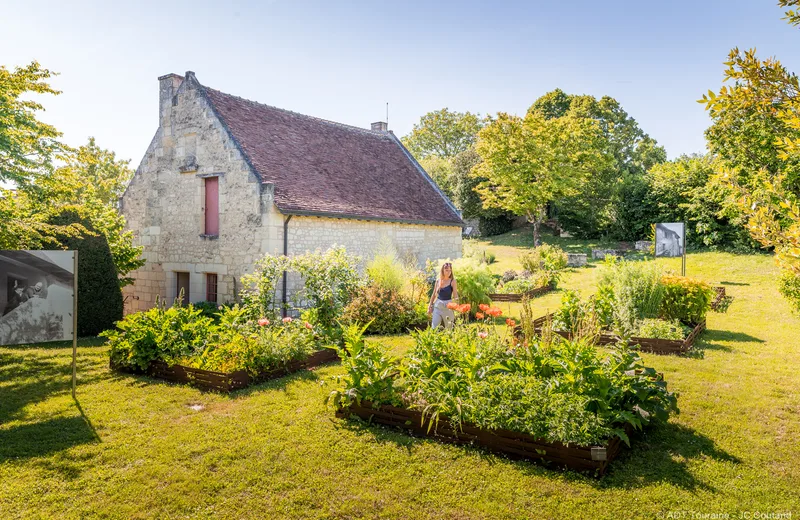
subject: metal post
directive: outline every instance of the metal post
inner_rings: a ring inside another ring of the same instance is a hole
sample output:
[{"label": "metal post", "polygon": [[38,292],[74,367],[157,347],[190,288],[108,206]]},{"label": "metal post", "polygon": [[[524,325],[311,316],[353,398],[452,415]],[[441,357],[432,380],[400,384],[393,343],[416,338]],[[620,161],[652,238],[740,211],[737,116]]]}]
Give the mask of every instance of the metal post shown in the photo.
[{"label": "metal post", "polygon": [[76,249],[73,253],[74,266],[73,271],[73,336],[72,372],[72,396],[74,400],[76,397],[76,368],[77,346],[77,326],[78,322],[77,318],[78,302],[78,252]]},{"label": "metal post", "polygon": [[686,277],[686,224],[684,221],[683,226],[684,226],[683,230],[682,243],[683,241],[682,247],[683,245],[682,252],[682,276]]}]

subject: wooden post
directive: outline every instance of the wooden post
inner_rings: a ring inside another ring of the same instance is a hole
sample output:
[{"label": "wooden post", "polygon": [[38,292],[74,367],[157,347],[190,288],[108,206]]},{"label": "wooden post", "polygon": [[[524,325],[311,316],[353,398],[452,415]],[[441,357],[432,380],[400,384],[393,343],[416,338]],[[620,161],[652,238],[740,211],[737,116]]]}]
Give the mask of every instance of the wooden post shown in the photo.
[{"label": "wooden post", "polygon": [[73,336],[72,372],[72,396],[74,400],[76,397],[76,368],[77,346],[77,326],[78,322],[77,318],[78,300],[78,252],[76,249],[73,253],[74,266],[73,271]]}]

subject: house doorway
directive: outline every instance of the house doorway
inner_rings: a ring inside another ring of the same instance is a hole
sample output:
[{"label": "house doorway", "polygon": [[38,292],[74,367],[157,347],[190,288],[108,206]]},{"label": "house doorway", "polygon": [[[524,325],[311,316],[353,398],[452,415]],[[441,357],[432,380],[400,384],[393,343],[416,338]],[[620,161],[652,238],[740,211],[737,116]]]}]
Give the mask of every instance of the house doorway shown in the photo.
[{"label": "house doorway", "polygon": [[176,300],[180,299],[180,303],[184,305],[188,304],[190,300],[189,288],[190,282],[190,272],[176,272],[177,285],[176,290]]}]

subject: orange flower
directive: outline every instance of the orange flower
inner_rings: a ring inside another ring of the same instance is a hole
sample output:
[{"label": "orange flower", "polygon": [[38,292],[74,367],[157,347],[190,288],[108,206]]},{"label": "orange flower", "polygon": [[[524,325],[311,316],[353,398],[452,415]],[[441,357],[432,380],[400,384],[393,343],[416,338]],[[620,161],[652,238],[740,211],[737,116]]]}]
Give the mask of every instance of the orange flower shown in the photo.
[{"label": "orange flower", "polygon": [[481,312],[477,312],[479,313],[476,313],[476,318],[480,320],[484,319],[485,315]]},{"label": "orange flower", "polygon": [[269,320],[265,318],[262,318],[258,320],[258,325],[264,327],[262,326],[266,326],[270,324],[270,322]]},{"label": "orange flower", "polygon": [[446,307],[451,310],[455,310],[459,308],[458,304],[454,302],[451,302],[447,304]]},{"label": "orange flower", "polygon": [[505,321],[508,326],[513,328],[516,324],[515,320],[509,318]]},{"label": "orange flower", "polygon": [[471,304],[463,304],[458,307],[458,311],[462,313],[469,313],[471,309]]},{"label": "orange flower", "polygon": [[478,332],[478,336],[482,339],[485,339],[487,336],[488,338],[488,332],[482,331],[480,332]]},{"label": "orange flower", "polygon": [[479,307],[480,310],[486,312],[490,307],[489,305],[485,304],[480,304]]},{"label": "orange flower", "polygon": [[495,317],[502,315],[502,310],[498,307],[491,307],[485,312],[489,315]]},{"label": "orange flower", "polygon": [[283,323],[288,323],[292,322],[292,318],[287,316],[282,319]]},{"label": "orange flower", "polygon": [[304,327],[310,330],[314,327],[309,322],[305,322]]}]

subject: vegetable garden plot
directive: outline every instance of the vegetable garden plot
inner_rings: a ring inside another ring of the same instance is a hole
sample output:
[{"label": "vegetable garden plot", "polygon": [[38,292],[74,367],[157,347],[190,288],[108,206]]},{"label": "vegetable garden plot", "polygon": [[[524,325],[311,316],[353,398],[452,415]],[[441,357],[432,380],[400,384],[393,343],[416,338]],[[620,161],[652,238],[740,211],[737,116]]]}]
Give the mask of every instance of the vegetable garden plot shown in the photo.
[{"label": "vegetable garden plot", "polygon": [[543,295],[555,290],[555,284],[550,284],[522,293],[510,293],[506,294],[500,293],[491,293],[487,295],[492,302],[519,302],[524,299],[528,299]]},{"label": "vegetable garden plot", "polygon": [[324,349],[314,353],[305,360],[292,361],[283,366],[251,376],[246,371],[241,370],[228,373],[204,370],[181,365],[169,365],[161,361],[152,361],[145,372],[132,369],[111,365],[112,370],[128,373],[146,374],[151,377],[179,383],[187,383],[202,389],[228,392],[240,389],[269,380],[279,378],[292,373],[339,359],[337,352],[331,349]]},{"label": "vegetable garden plot", "polygon": [[[472,444],[506,456],[534,461],[557,467],[592,473],[597,476],[604,475],[610,463],[620,452],[621,439],[615,436],[603,445],[587,446],[567,445],[535,438],[527,434],[503,430],[488,430],[465,424],[453,427],[448,419],[441,419],[436,427],[432,427],[429,432],[427,424],[423,424],[423,412],[387,405],[381,405],[376,408],[370,402],[364,401],[359,405],[354,403],[336,412],[337,417],[344,418],[354,415],[376,424],[400,427],[420,436],[432,438],[444,442],[460,444]],[[628,436],[633,430],[628,424],[625,429]]]},{"label": "vegetable garden plot", "polygon": [[[659,354],[684,354],[691,350],[695,341],[700,334],[706,327],[706,321],[694,324],[690,333],[682,340],[674,340],[653,338],[631,337],[629,343],[630,346],[638,346],[641,351]],[[597,342],[600,345],[614,344],[618,341],[618,337],[607,331],[603,331],[599,336]],[[548,321],[552,321],[552,313],[538,318],[533,323],[534,329],[537,334],[541,334],[543,327]],[[565,338],[570,339],[572,334],[570,332],[554,330],[554,332]]]}]

